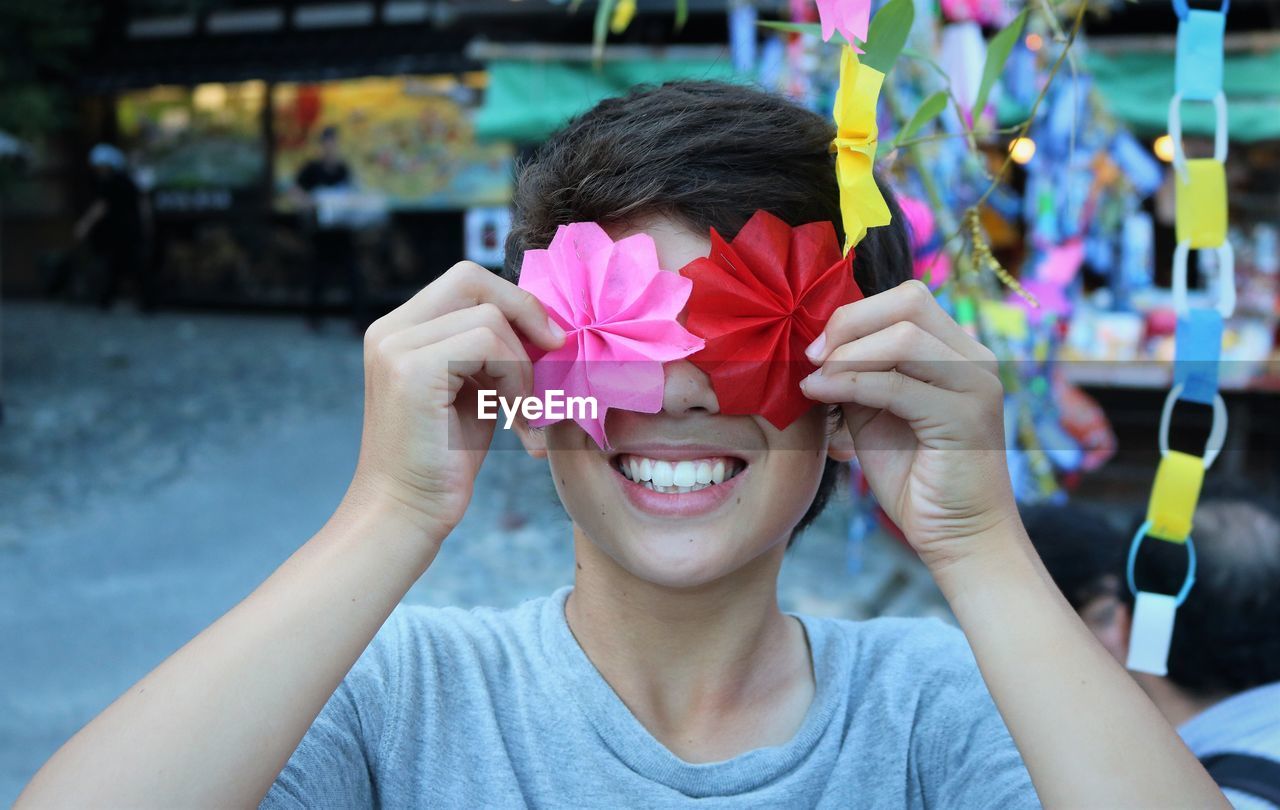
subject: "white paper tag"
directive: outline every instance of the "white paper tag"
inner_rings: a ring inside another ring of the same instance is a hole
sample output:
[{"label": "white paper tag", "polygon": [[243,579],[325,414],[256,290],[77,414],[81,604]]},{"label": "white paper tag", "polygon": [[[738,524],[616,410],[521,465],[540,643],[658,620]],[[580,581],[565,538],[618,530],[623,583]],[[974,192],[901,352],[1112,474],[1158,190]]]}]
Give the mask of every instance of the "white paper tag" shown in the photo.
[{"label": "white paper tag", "polygon": [[1176,596],[1139,591],[1136,595],[1129,645],[1127,668],[1131,670],[1161,676],[1167,675],[1167,662],[1177,606]]}]

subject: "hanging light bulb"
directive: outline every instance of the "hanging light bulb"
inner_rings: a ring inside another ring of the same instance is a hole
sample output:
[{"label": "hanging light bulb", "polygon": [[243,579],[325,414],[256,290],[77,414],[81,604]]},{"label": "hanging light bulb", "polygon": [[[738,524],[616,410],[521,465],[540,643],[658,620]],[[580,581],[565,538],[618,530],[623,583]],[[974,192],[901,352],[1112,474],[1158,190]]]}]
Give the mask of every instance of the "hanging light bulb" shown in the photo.
[{"label": "hanging light bulb", "polygon": [[1039,52],[1043,46],[1043,39],[1040,34],[1032,32],[1032,33],[1027,34],[1024,41],[1027,48],[1033,52]]},{"label": "hanging light bulb", "polygon": [[1013,161],[1020,165],[1025,165],[1031,161],[1035,154],[1036,150],[1036,144],[1030,137],[1020,137],[1014,139],[1009,146],[1009,151]]},{"label": "hanging light bulb", "polygon": [[1153,146],[1153,150],[1158,159],[1167,163],[1172,162],[1174,155],[1174,147],[1172,139],[1169,134],[1164,134],[1155,139]]}]

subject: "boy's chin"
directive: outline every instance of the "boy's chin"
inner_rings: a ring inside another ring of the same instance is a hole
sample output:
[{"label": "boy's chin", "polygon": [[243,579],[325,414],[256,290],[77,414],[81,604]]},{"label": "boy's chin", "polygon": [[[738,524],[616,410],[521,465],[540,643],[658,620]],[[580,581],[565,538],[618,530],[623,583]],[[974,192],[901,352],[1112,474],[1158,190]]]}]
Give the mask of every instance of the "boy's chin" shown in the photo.
[{"label": "boy's chin", "polygon": [[741,537],[733,538],[700,534],[673,534],[662,537],[614,538],[607,542],[611,548],[601,548],[627,575],[657,587],[676,590],[698,589],[740,574],[775,545],[766,541],[744,544]]}]

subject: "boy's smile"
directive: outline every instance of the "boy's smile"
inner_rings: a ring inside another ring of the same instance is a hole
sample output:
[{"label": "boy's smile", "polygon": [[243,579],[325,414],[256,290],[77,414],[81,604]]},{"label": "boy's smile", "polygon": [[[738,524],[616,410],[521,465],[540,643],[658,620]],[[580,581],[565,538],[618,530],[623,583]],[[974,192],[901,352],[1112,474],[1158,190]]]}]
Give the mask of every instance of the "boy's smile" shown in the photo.
[{"label": "boy's smile", "polygon": [[735,451],[710,445],[653,442],[626,448],[610,459],[622,480],[620,485],[631,504],[640,510],[660,515],[690,516],[712,511],[726,501],[746,474],[748,462]]},{"label": "boy's smile", "polygon": [[780,432],[761,417],[720,415],[707,377],[689,362],[669,363],[666,403],[661,414],[647,414],[610,410],[607,428],[613,447],[605,452],[575,423],[559,422],[544,431],[553,474],[560,497],[581,534],[632,576],[667,587],[697,587],[728,576],[771,550],[781,551],[817,491],[826,457],[825,416],[820,407]]}]

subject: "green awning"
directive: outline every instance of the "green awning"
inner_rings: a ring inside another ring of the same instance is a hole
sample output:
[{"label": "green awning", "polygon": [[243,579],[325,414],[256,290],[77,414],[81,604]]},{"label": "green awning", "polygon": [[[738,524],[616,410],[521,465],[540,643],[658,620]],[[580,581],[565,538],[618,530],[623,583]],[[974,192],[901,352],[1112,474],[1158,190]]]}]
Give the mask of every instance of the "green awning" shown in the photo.
[{"label": "green awning", "polygon": [[[1174,53],[1146,53],[1102,54],[1092,52],[1086,55],[1085,66],[1092,75],[1109,111],[1141,135],[1157,135],[1166,132],[1169,101],[1174,91]],[[1228,103],[1229,132],[1232,140],[1246,142],[1280,138],[1280,49],[1260,52],[1227,54],[1223,74],[1223,87]],[[1208,136],[1213,134],[1215,115],[1212,103],[1185,102],[1181,111],[1184,134]]]},{"label": "green awning", "polygon": [[726,58],[718,60],[634,60],[606,62],[599,71],[592,64],[521,60],[515,61],[495,60],[488,64],[488,83],[483,106],[476,118],[476,133],[479,138],[497,138],[521,142],[540,142],[572,117],[588,109],[603,98],[620,95],[636,84],[654,84],[680,79],[732,80],[734,76],[731,62]]}]

